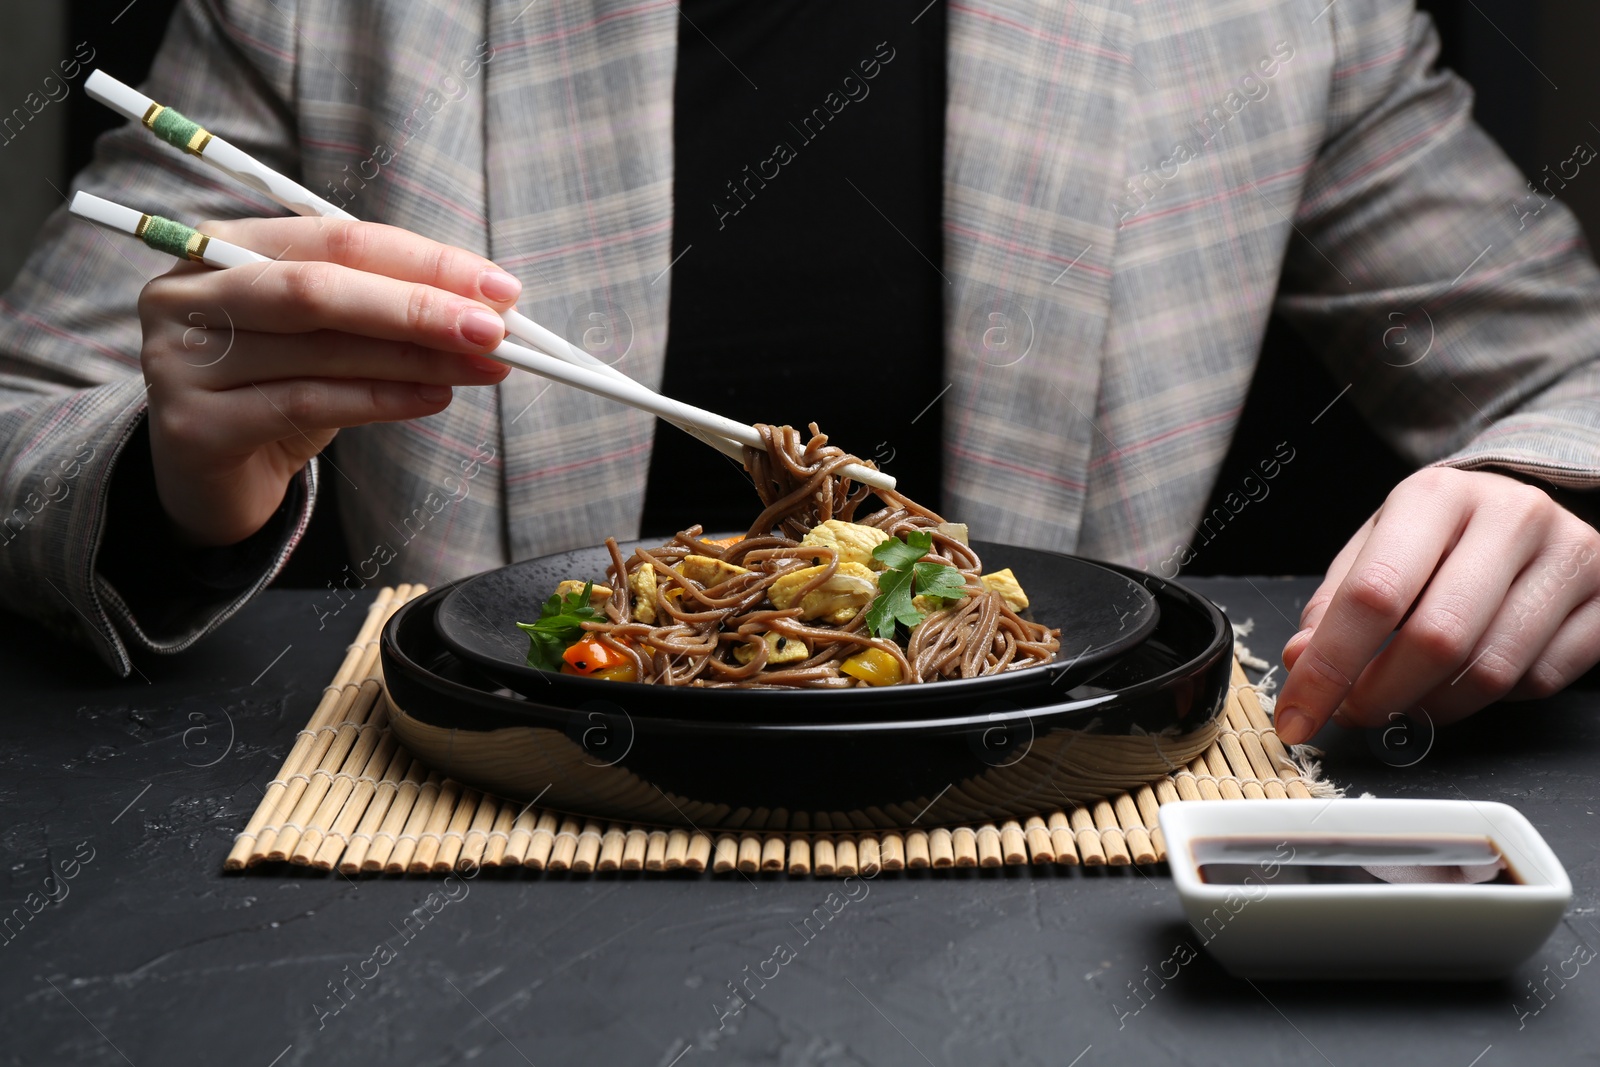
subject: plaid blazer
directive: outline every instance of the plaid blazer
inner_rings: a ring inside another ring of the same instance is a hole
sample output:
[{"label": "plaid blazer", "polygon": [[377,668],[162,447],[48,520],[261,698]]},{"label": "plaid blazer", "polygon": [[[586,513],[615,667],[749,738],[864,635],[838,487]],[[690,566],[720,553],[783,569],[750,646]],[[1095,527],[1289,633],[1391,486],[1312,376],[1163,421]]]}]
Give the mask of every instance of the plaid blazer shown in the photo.
[{"label": "plaid blazer", "polygon": [[[1433,68],[1436,34],[1408,0],[949,0],[947,142],[944,169],[945,380],[905,403],[911,412],[944,386],[947,511],[989,539],[1070,551],[1170,572],[1198,531],[1275,306],[1304,329],[1365,417],[1414,462],[1511,469],[1578,490],[1600,486],[1600,280],[1571,215],[1521,176],[1470,119],[1470,89]],[[368,220],[390,223],[485,254],[523,278],[525,312],[576,337],[596,327],[639,381],[660,385],[671,257],[673,81],[679,15],[671,0],[273,0],[187,0],[175,18],[145,90]],[[86,639],[123,674],[130,645],[177,651],[215,627],[272,578],[298,533],[244,597],[166,633],[146,632],[96,566],[109,476],[144,411],[136,296],[168,260],[55,213],[0,309],[0,600],[57,631]],[[496,388],[464,389],[438,417],[344,431],[335,450],[344,521],[359,574],[329,576],[332,583],[444,580],[516,559],[636,533],[654,424],[647,415],[517,374]],[[75,187],[191,221],[281,211],[132,126],[107,135]],[[1595,154],[1581,145],[1554,169],[1568,179]],[[305,478],[308,518],[318,474],[314,463]]]}]

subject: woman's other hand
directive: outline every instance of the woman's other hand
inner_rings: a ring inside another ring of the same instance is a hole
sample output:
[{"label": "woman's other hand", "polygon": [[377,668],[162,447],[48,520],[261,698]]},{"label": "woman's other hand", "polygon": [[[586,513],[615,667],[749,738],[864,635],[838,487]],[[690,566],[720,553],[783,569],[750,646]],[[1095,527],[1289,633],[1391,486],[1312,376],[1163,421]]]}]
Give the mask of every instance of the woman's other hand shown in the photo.
[{"label": "woman's other hand", "polygon": [[1435,724],[1458,720],[1497,700],[1543,697],[1559,691],[1600,659],[1600,533],[1537,488],[1500,474],[1430,467],[1403,480],[1335,558],[1323,582],[1302,613],[1302,629],[1287,642],[1282,657],[1289,672],[1277,701],[1276,729],[1286,743],[1304,743],[1332,717],[1343,725],[1375,727],[1420,707]]}]

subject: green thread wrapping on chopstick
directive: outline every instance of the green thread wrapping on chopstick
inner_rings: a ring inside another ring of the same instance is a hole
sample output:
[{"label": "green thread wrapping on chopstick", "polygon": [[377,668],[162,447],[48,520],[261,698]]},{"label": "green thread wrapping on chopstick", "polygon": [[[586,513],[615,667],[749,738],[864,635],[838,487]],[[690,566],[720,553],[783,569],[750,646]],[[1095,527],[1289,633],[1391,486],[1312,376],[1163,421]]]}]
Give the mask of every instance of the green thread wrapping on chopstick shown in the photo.
[{"label": "green thread wrapping on chopstick", "polygon": [[178,222],[158,216],[151,215],[145,226],[141,237],[148,246],[158,251],[165,252],[181,259],[189,259],[189,241],[198,233],[195,229]]},{"label": "green thread wrapping on chopstick", "polygon": [[209,141],[209,135],[201,126],[170,107],[161,106],[146,125],[158,136],[175,147],[196,154],[203,148],[203,144],[196,145],[197,137]]}]

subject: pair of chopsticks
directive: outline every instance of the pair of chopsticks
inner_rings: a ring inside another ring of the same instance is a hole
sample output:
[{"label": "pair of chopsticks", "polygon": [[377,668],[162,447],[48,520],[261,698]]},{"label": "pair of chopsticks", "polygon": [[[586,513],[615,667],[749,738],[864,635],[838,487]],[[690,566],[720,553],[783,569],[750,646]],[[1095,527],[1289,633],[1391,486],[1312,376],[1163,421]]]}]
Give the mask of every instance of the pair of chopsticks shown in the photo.
[{"label": "pair of chopsticks", "polygon": [[[762,438],[754,427],[658,394],[512,308],[502,314],[509,335],[520,338],[532,348],[505,339],[489,358],[658,416],[743,464],[743,447],[765,448]],[[188,119],[98,69],[84,82],[87,95],[152,131],[162,140],[191,154],[297,214],[354,221],[355,217]],[[80,190],[71,203],[72,214],[142,240],[152,248],[218,269],[272,262],[268,257],[201,233],[173,220],[139,212]],[[841,475],[878,489],[894,489],[896,479],[871,467],[854,463],[840,469]]]}]

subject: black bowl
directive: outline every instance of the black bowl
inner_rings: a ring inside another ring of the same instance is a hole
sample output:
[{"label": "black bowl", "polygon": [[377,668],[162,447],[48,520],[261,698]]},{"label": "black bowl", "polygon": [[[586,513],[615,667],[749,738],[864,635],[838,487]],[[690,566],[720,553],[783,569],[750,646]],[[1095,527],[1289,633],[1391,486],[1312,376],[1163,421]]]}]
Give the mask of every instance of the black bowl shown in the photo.
[{"label": "black bowl", "polygon": [[1036,701],[982,696],[919,719],[895,717],[822,722],[791,720],[775,710],[745,721],[672,718],[643,703],[668,690],[644,686],[638,704],[610,696],[620,687],[604,683],[594,698],[572,708],[527,699],[454,654],[437,636],[434,615],[454,587],[444,586],[402,607],[383,629],[380,650],[391,706],[390,726],[412,754],[452,778],[487,791],[573,814],[706,829],[844,830],[915,825],[919,827],[1030,815],[1136,787],[1190,760],[1208,745],[1228,693],[1233,631],[1217,607],[1177,583],[1118,568],[1148,589],[1161,604],[1160,621],[1151,637],[1110,664],[1095,682]]},{"label": "black bowl", "polygon": [[[832,690],[675,687],[613,682],[531,668],[525,663],[530,640],[514,623],[536,619],[539,607],[562,579],[603,580],[610,557],[603,546],[523,561],[463,580],[436,610],[435,623],[444,645],[511,689],[539,703],[575,707],[597,699],[621,703],[672,718],[756,721],[772,717],[816,722],[864,718],[918,718],[985,699],[1046,700],[1085,680],[1154,633],[1160,613],[1154,597],[1135,580],[1092,561],[1062,554],[978,542],[973,545],[990,569],[1012,566],[1030,598],[1032,618],[1062,630],[1061,651],[1051,664],[984,677],[909,685]],[[660,539],[621,545],[625,559],[637,545],[656,546]]]}]

